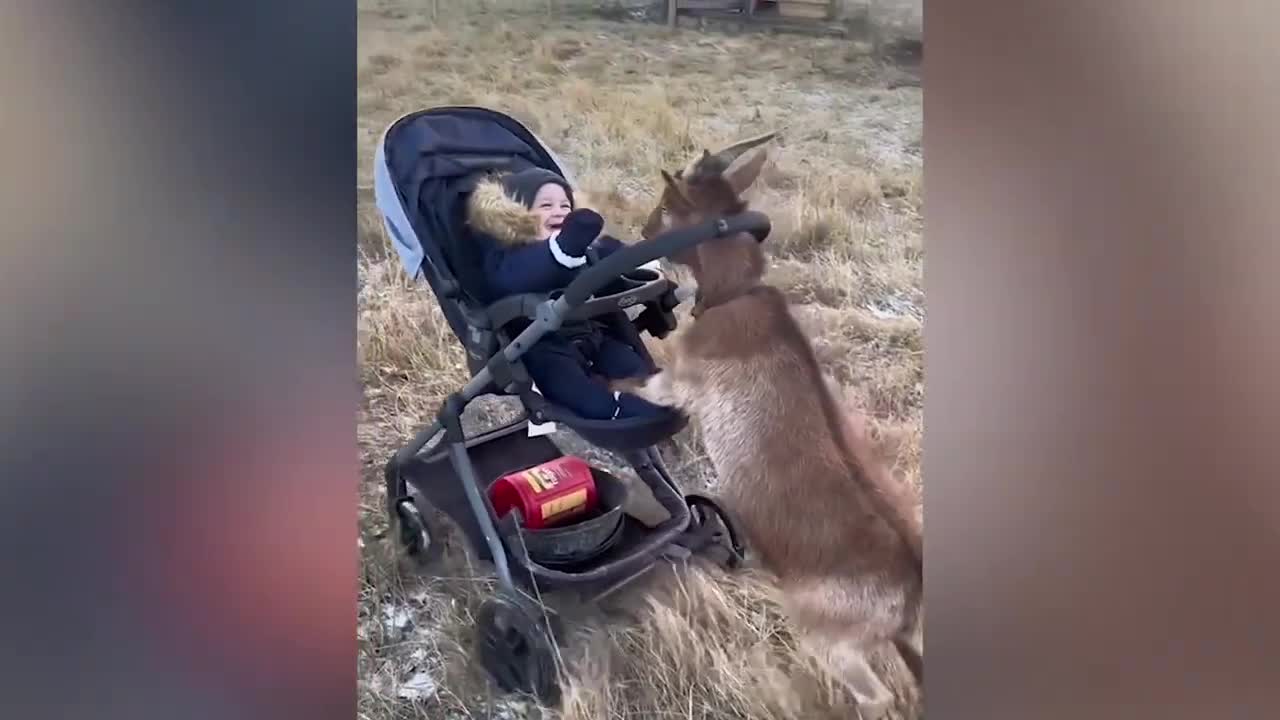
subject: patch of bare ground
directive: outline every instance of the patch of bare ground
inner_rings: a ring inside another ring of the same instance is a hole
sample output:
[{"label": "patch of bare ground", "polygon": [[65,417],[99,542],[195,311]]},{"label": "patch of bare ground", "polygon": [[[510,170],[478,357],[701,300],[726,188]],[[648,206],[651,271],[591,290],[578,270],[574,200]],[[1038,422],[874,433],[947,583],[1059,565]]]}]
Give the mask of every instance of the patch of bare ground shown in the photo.
[{"label": "patch of bare ground", "polygon": [[[431,0],[360,0],[358,67],[359,350],[364,397],[357,428],[364,469],[361,515],[363,574],[358,627],[361,718],[686,718],[856,718],[847,698],[823,672],[798,653],[765,578],[698,572],[641,596],[632,622],[578,627],[564,707],[546,710],[496,692],[470,660],[473,615],[492,583],[448,531],[442,565],[425,574],[398,557],[388,535],[380,473],[387,456],[430,419],[444,396],[467,380],[462,353],[428,288],[411,286],[383,233],[371,192],[373,147],[386,125],[405,112],[440,104],[477,104],[507,112],[532,128],[569,166],[586,202],[602,212],[618,236],[634,239],[660,188],[658,170],[680,166],[693,152],[775,127],[783,130],[752,201],[772,217],[770,281],[783,287],[812,335],[825,368],[844,386],[848,403],[864,409],[903,481],[919,486],[923,365],[921,90],[894,86],[902,76],[900,64],[884,60],[865,39],[668,30],[656,23],[608,20],[584,12],[602,4],[557,0],[551,13],[545,0],[441,0],[434,21]],[[717,483],[693,427],[661,451],[679,482],[692,491]],[[921,703],[897,665],[883,665],[902,698],[893,717],[918,717]],[[466,427],[481,428],[513,413],[509,402],[486,399],[467,412]],[[564,431],[553,438],[562,448],[610,466],[615,460]]]}]

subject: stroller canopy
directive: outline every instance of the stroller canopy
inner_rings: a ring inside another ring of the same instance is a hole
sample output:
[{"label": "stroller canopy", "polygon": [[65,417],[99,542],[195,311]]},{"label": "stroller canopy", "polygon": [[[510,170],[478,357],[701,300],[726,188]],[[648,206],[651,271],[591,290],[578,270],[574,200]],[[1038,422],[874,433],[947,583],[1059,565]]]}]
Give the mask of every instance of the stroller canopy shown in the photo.
[{"label": "stroller canopy", "polygon": [[389,235],[405,269],[415,280],[425,274],[438,295],[471,294],[465,288],[475,287],[473,274],[478,272],[465,222],[465,200],[480,178],[490,172],[518,171],[535,165],[555,172],[573,182],[556,156],[542,144],[536,136],[516,120],[498,111],[476,107],[439,107],[411,113],[390,124],[378,146],[375,158],[375,197]]}]

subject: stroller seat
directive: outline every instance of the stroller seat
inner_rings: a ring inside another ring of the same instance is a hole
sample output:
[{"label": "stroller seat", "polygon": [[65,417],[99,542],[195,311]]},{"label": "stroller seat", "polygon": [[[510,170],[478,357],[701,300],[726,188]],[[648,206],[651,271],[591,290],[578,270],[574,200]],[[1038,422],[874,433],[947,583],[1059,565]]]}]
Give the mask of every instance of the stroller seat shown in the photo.
[{"label": "stroller seat", "polygon": [[[688,420],[675,409],[657,416],[603,420],[586,419],[536,393],[521,359],[508,360],[506,351],[523,327],[539,320],[539,307],[563,293],[513,295],[486,304],[473,289],[482,286],[475,241],[466,219],[467,200],[478,184],[489,176],[535,166],[550,170],[573,182],[560,160],[517,120],[491,109],[472,107],[436,107],[407,115],[390,127],[378,147],[375,162],[375,196],[387,232],[407,273],[416,280],[426,279],[452,331],[466,351],[469,372],[474,376],[487,367],[492,379],[483,393],[518,397],[531,421],[563,423],[594,445],[618,451],[645,449],[681,431]],[[648,269],[627,270],[564,319],[565,327],[552,331],[565,337],[570,325],[592,320],[613,328],[613,334],[635,349],[653,371],[657,369],[640,336],[643,331],[661,339],[675,328],[676,283]],[[644,309],[633,321],[626,311],[633,305]]]}]

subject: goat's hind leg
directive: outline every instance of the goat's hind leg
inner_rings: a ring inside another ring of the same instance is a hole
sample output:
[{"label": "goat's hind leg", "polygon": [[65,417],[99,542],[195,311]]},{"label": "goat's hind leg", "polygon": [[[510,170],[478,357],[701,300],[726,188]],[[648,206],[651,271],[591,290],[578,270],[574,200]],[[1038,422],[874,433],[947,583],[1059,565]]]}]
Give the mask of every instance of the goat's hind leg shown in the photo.
[{"label": "goat's hind leg", "polygon": [[787,590],[786,608],[797,628],[803,646],[846,687],[856,700],[863,716],[867,718],[878,716],[894,704],[895,696],[869,662],[868,652],[892,635],[894,620],[887,609],[869,606],[867,594],[839,581],[822,581]]},{"label": "goat's hind leg", "polygon": [[820,633],[805,633],[804,640],[809,652],[813,654],[839,682],[845,686],[855,699],[862,717],[868,720],[878,717],[894,704],[895,696],[868,661],[867,648],[862,642],[829,631]]}]

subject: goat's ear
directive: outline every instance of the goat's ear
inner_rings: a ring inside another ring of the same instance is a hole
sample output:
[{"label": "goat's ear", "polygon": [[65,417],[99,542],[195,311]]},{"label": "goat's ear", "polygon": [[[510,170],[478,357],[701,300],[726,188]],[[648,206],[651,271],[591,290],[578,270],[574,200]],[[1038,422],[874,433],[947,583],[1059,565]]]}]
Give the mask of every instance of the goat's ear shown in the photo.
[{"label": "goat's ear", "polygon": [[724,159],[724,162],[731,163],[746,152],[753,149],[766,144],[780,134],[781,129],[778,129],[736,142],[718,152],[717,155]]},{"label": "goat's ear", "polygon": [[767,159],[767,151],[762,147],[742,154],[727,168],[723,174],[724,179],[730,184],[736,194],[740,195],[753,185],[758,178]]},{"label": "goat's ear", "polygon": [[660,171],[666,186],[665,199],[668,205],[668,210],[684,214],[692,211],[692,205],[682,191],[677,180],[670,175],[666,170]]},{"label": "goat's ear", "polygon": [[683,168],[676,173],[676,177],[694,179],[698,177],[712,159],[712,155],[709,150],[704,148],[701,154],[695,157]]}]

